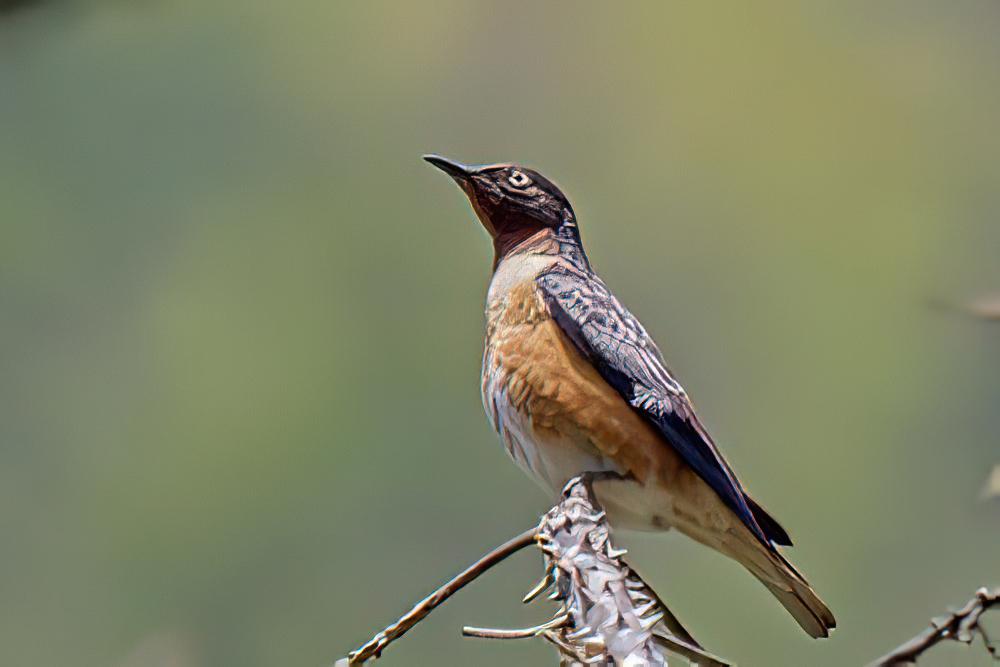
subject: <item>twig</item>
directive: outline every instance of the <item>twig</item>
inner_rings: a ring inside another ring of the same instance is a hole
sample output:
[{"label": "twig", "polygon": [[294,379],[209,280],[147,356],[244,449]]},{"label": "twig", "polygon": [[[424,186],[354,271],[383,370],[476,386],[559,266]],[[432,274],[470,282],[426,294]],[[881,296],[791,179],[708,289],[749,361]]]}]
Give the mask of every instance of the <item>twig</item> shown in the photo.
[{"label": "twig", "polygon": [[986,321],[1000,321],[1000,294],[992,294],[965,301],[957,301],[939,298],[932,298],[929,302],[930,306],[936,309],[952,311]]},{"label": "twig", "polygon": [[552,630],[566,626],[570,617],[565,613],[556,615],[551,621],[532,627],[524,629],[508,630],[484,628],[479,628],[468,626],[464,627],[462,631],[464,636],[477,638],[506,639],[531,638],[544,634],[548,630]]},{"label": "twig", "polygon": [[985,501],[1000,498],[1000,464],[998,464],[993,467],[989,477],[981,492],[980,498]]},{"label": "twig", "polygon": [[372,658],[378,658],[383,650],[393,641],[400,637],[456,592],[489,569],[509,556],[530,545],[535,541],[537,528],[532,528],[515,537],[491,551],[416,605],[398,620],[377,634],[368,642],[348,655],[347,665],[360,665]]},{"label": "twig", "polygon": [[1000,659],[997,646],[993,644],[980,624],[980,617],[993,606],[1000,606],[1000,588],[990,591],[985,588],[980,588],[973,599],[961,608],[943,617],[932,619],[931,626],[921,633],[898,647],[888,654],[872,663],[869,667],[886,667],[916,664],[918,658],[931,647],[946,639],[971,644],[977,635],[981,638],[987,650],[994,660]]},{"label": "twig", "polygon": [[995,294],[984,296],[966,303],[966,311],[972,315],[987,320],[1000,321],[1000,295]]}]

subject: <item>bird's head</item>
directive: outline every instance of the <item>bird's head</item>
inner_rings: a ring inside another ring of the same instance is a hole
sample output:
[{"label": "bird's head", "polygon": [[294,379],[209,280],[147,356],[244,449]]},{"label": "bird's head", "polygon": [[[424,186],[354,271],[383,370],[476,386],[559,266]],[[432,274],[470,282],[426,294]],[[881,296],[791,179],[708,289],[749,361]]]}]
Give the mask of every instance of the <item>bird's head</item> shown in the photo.
[{"label": "bird's head", "polygon": [[498,254],[502,254],[505,249],[544,230],[572,230],[575,235],[575,216],[568,200],[556,185],[535,171],[514,164],[465,165],[437,155],[426,155],[423,159],[450,175],[467,195],[481,223],[493,239]]}]

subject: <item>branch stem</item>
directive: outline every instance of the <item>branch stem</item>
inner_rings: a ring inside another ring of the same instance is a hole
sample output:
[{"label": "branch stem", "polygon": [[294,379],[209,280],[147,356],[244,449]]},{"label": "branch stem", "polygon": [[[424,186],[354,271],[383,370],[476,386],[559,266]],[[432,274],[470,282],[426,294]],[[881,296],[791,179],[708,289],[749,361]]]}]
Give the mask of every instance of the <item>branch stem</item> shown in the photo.
[{"label": "branch stem", "polygon": [[439,588],[392,624],[377,634],[365,644],[348,655],[348,665],[361,665],[372,657],[377,658],[389,644],[403,635],[459,590],[488,570],[514,553],[534,543],[538,527],[533,527],[492,550],[451,580]]},{"label": "branch stem", "polygon": [[936,644],[946,640],[952,640],[970,644],[977,633],[981,636],[989,652],[993,655],[995,650],[988,637],[979,624],[979,618],[989,609],[1000,604],[1000,588],[992,591],[982,587],[971,600],[959,610],[954,611],[942,618],[933,620],[930,627],[871,664],[869,667],[885,667],[915,664],[921,655]]}]

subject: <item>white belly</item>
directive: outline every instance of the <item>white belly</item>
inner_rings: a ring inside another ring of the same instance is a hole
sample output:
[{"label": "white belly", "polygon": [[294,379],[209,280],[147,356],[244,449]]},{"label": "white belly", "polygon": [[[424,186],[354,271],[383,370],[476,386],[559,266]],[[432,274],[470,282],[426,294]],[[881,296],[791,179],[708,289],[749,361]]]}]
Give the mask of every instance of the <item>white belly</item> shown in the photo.
[{"label": "white belly", "polygon": [[506,450],[516,464],[547,492],[556,497],[571,478],[585,472],[623,472],[610,460],[603,456],[587,443],[578,443],[562,439],[556,440],[547,440],[539,436],[532,427],[530,417],[515,409],[508,399],[508,390],[504,387],[484,395],[486,411]]},{"label": "white belly", "polygon": [[[612,459],[601,455],[590,443],[572,441],[567,439],[547,440],[532,428],[530,417],[515,409],[508,399],[506,387],[494,392],[487,387],[483,394],[484,407],[508,454],[519,467],[543,489],[555,503],[567,481],[583,473],[612,472],[622,476],[626,473]],[[617,528],[646,531],[661,531],[669,529],[672,501],[660,487],[647,487],[631,479],[599,479],[594,484],[595,491],[613,526]]]}]

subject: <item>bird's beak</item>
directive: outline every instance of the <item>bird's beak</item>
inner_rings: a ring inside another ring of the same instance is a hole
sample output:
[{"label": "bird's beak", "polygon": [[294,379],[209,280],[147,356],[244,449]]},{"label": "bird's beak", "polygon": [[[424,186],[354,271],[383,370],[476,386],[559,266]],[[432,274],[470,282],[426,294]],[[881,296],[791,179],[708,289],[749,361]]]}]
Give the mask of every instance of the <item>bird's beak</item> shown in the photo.
[{"label": "bird's beak", "polygon": [[449,159],[435,154],[423,155],[424,160],[435,166],[443,171],[459,182],[463,182],[468,180],[476,170],[475,168]]}]

